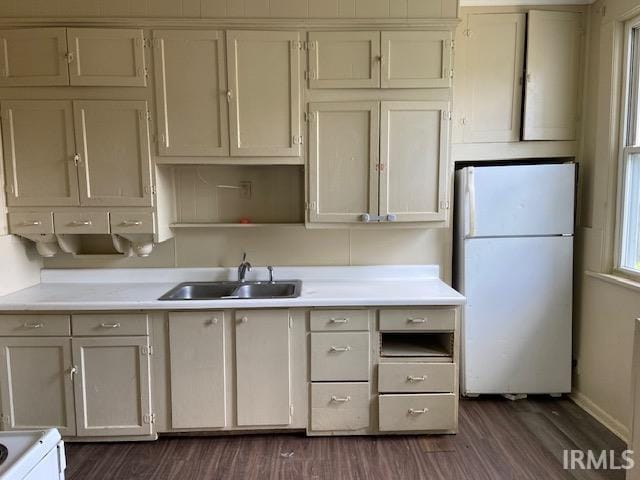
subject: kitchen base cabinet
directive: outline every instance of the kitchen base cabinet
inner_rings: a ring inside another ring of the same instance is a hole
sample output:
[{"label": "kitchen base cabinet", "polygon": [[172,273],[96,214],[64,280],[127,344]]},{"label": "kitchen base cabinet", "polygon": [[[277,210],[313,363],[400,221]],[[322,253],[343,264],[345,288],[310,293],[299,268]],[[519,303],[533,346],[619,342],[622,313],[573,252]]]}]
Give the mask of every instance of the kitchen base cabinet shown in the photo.
[{"label": "kitchen base cabinet", "polygon": [[312,431],[317,432],[346,431],[359,431],[370,427],[370,387],[368,383],[312,383],[311,388],[311,415],[310,426]]},{"label": "kitchen base cabinet", "polygon": [[401,395],[379,395],[379,428],[381,432],[398,431],[423,431],[427,430],[442,431],[450,431],[455,430],[457,423],[457,396],[449,392],[448,394],[423,394]]}]

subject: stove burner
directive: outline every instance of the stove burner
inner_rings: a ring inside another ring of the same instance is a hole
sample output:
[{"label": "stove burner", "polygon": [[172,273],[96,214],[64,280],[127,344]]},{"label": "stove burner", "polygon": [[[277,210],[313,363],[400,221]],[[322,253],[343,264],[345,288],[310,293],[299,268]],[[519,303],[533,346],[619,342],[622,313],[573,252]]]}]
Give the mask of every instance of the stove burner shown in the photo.
[{"label": "stove burner", "polygon": [[8,451],[7,447],[3,444],[0,444],[0,465],[2,465],[4,463],[8,456]]}]

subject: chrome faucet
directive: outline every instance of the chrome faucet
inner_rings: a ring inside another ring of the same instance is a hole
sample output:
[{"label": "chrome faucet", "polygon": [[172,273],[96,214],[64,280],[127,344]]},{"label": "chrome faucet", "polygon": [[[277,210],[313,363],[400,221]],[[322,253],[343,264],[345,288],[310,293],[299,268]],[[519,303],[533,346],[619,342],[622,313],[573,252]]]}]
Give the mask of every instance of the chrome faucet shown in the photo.
[{"label": "chrome faucet", "polygon": [[246,259],[247,255],[244,251],[243,256],[242,262],[238,267],[238,281],[241,282],[245,282],[246,273],[251,271],[252,267],[252,266]]},{"label": "chrome faucet", "polygon": [[269,275],[269,283],[274,283],[274,270],[273,266],[267,266],[267,268]]}]

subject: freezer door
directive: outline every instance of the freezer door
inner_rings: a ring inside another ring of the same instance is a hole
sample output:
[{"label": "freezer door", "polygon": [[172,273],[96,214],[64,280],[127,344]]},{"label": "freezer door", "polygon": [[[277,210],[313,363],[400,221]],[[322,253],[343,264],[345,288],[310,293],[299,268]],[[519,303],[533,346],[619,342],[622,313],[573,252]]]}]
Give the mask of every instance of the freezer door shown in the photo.
[{"label": "freezer door", "polygon": [[571,390],[572,259],[573,237],[528,237],[514,238],[469,239],[465,241],[464,276],[464,294],[467,299],[462,321],[463,332],[462,353],[462,390],[464,394],[505,393],[563,393]]},{"label": "freezer door", "polygon": [[458,183],[464,191],[460,193],[464,199],[462,205],[465,237],[484,237],[507,236],[572,234],[574,230],[575,164],[555,164],[550,165],[495,166],[489,167],[468,167],[463,170],[462,177]]}]

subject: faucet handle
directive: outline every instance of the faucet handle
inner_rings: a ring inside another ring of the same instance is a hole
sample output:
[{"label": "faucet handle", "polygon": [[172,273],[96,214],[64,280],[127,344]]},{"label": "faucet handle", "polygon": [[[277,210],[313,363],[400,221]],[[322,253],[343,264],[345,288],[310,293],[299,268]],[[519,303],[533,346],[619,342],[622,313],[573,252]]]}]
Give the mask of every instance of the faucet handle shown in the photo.
[{"label": "faucet handle", "polygon": [[269,282],[272,283],[274,282],[274,275],[273,270],[274,272],[274,267],[272,266],[267,266],[267,267],[269,274]]}]

